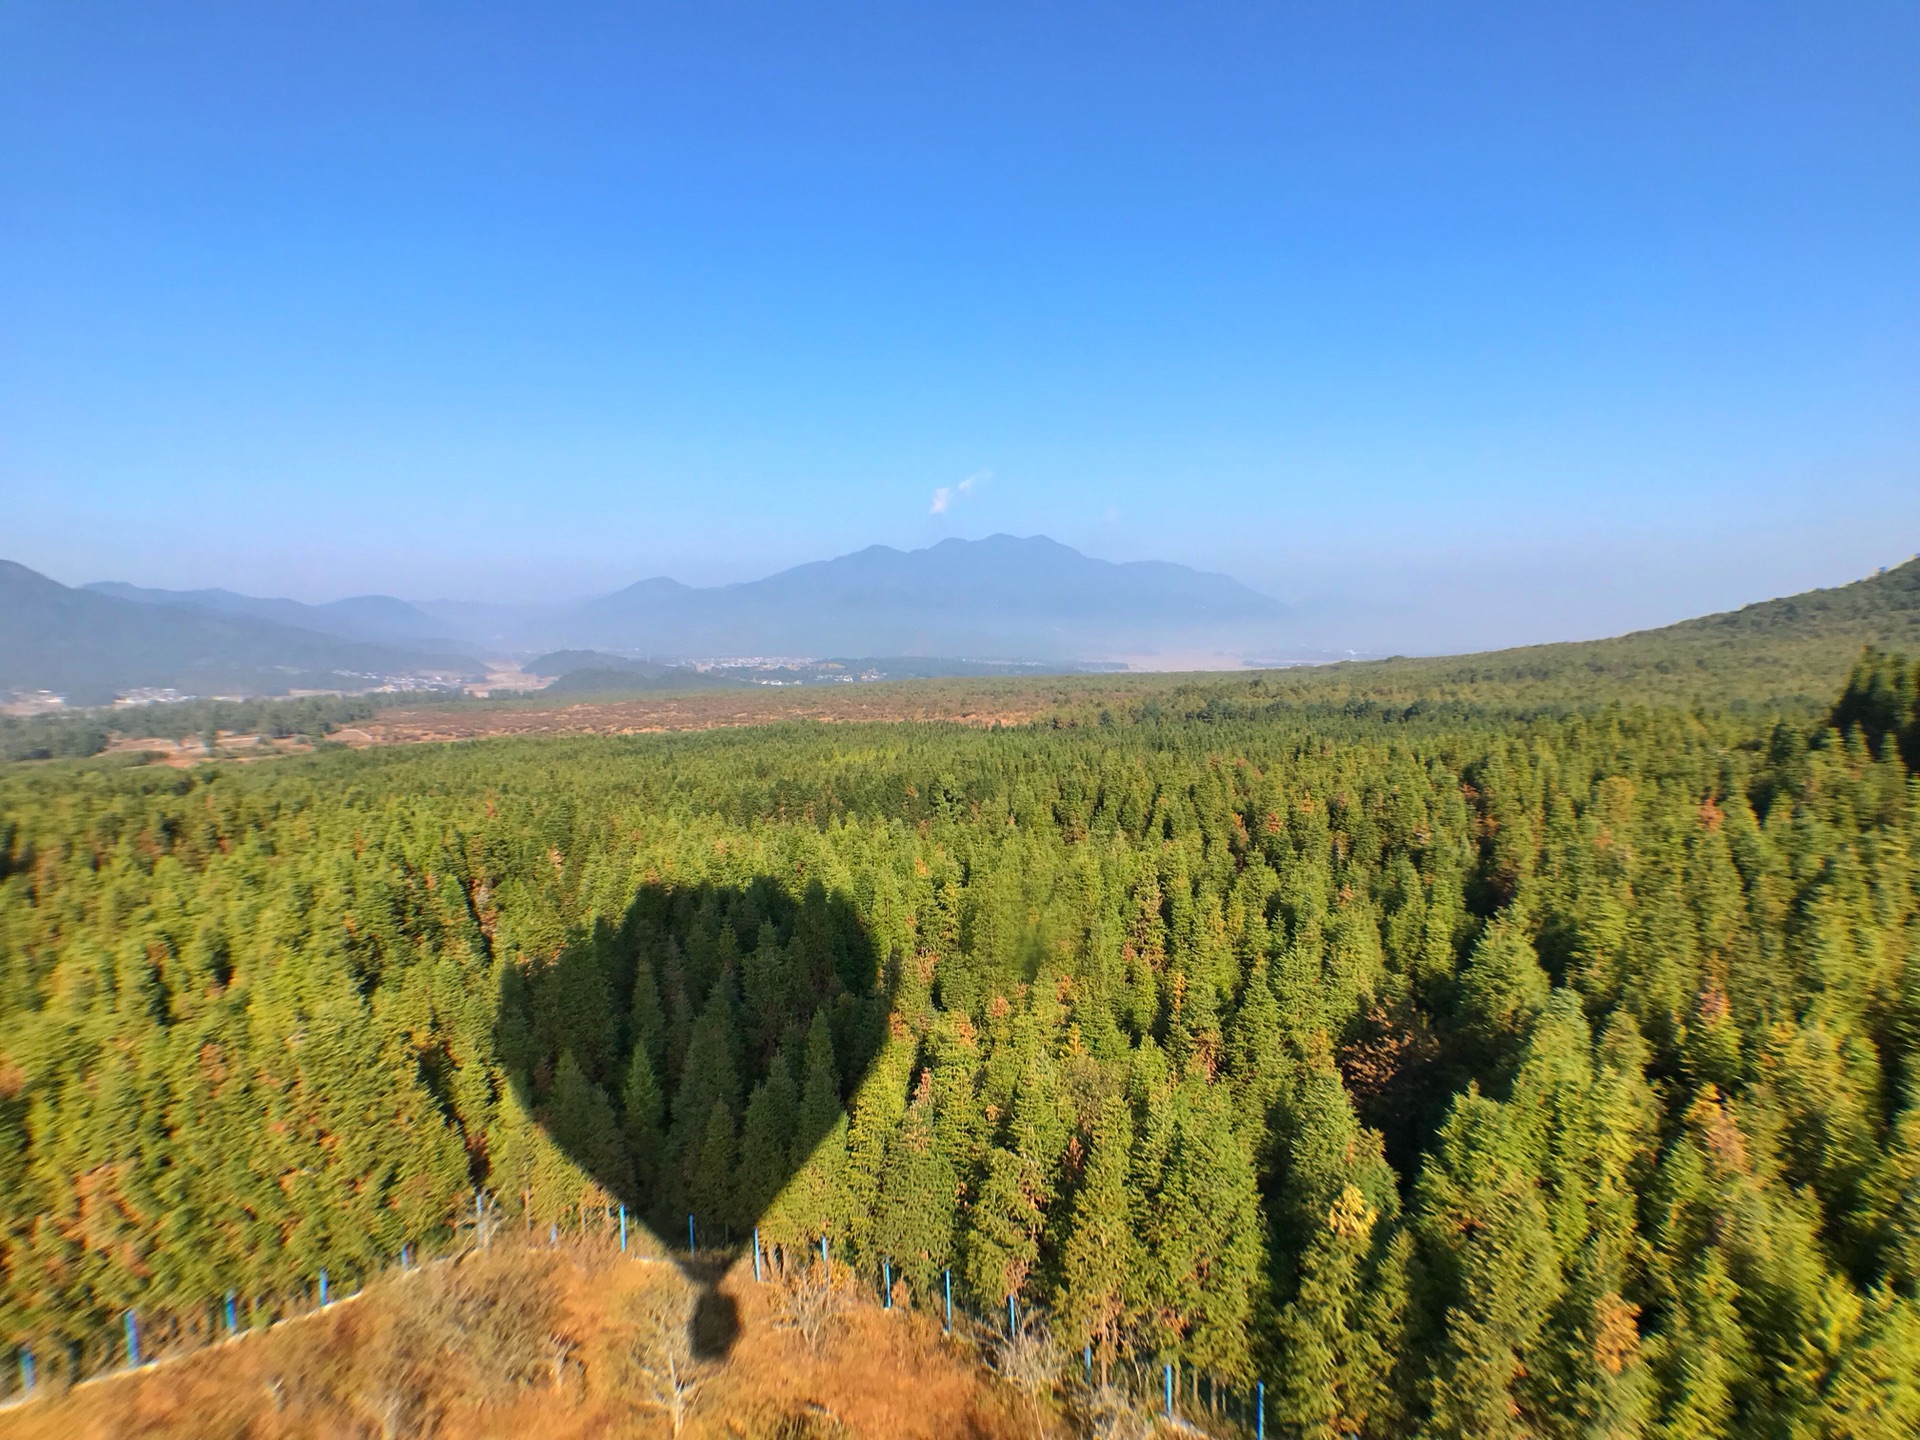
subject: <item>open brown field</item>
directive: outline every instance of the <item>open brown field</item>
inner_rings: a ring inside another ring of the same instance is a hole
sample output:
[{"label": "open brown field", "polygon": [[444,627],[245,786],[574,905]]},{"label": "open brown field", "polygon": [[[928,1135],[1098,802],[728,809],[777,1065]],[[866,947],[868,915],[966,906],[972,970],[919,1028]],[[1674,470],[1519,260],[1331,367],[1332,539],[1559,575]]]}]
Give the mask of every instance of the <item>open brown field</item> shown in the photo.
[{"label": "open brown field", "polygon": [[331,739],[357,747],[529,735],[618,735],[751,726],[799,720],[829,722],[946,721],[985,727],[1031,723],[1056,711],[1068,698],[1058,685],[1023,679],[994,685],[973,681],[913,682],[792,689],[702,691],[654,696],[541,702],[537,698],[503,704],[462,706],[447,705],[385,710],[373,718],[336,732]]}]

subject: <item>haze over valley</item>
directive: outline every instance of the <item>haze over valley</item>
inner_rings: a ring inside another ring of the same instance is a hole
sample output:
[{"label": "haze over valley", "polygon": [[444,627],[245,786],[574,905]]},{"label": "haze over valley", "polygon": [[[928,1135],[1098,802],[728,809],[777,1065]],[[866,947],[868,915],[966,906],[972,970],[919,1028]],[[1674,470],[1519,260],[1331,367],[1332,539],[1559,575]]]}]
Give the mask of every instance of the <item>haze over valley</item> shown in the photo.
[{"label": "haze over valley", "polygon": [[[1099,670],[1235,669],[1370,658],[1315,646],[1294,611],[1228,577],[1167,563],[1098,561],[1042,537],[995,536],[979,541],[949,539],[915,553],[878,546],[735,586],[695,588],[661,576],[571,603],[542,606],[361,596],[316,605],[220,590],[168,591],[106,580],[71,589],[10,562],[0,565],[0,598],[12,621],[0,643],[0,688],[17,708],[99,704],[125,698],[270,695],[314,691],[537,689],[574,693],[750,683],[785,684]],[[1863,611],[1847,633],[1878,643],[1903,640]]]},{"label": "haze over valley", "polygon": [[[250,597],[227,590],[167,591],[108,581],[70,589],[12,564],[0,576],[13,626],[0,647],[0,689],[61,693],[87,704],[135,689],[172,688],[188,693],[282,693],[290,689],[365,689],[400,677],[469,685],[486,677],[483,662],[574,652],[569,665],[618,673],[623,659],[667,662],[850,658],[953,663],[1073,669],[1084,665],[1218,668],[1261,658],[1326,659],[1331,655],[1305,646],[1292,653],[1286,608],[1227,577],[1169,563],[1098,561],[1042,537],[995,536],[979,541],[950,539],[916,553],[877,546],[747,583],[701,590],[661,576],[569,604],[522,606],[452,601],[412,603],[386,596],[360,596],[319,605]],[[912,674],[915,666],[896,663],[879,674]]]}]

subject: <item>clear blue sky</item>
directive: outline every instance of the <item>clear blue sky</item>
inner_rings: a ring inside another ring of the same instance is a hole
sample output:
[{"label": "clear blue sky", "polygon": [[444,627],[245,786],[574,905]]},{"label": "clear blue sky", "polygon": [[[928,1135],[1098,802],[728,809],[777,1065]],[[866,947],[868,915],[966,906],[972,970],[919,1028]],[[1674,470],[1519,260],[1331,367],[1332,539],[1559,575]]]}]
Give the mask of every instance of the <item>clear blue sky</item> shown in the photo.
[{"label": "clear blue sky", "polygon": [[198,4],[4,0],[0,24],[0,552],[74,583],[104,577],[323,598],[359,591],[511,598],[580,594],[660,572],[713,583],[877,542],[1040,531],[1107,558],[1165,557],[1225,570],[1299,605],[1332,643],[1422,649],[1606,632],[1853,576],[1920,550],[1920,5],[1890,4],[631,5]]}]

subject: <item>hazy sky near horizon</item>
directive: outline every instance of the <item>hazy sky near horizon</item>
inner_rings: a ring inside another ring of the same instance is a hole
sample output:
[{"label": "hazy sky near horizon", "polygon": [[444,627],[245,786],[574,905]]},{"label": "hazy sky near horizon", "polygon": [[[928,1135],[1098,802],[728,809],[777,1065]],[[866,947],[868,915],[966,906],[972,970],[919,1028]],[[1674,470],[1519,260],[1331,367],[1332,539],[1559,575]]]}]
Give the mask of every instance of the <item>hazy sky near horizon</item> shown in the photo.
[{"label": "hazy sky near horizon", "polygon": [[880,542],[915,547],[948,535],[1044,533],[1107,559],[1168,558],[1226,571],[1296,605],[1317,642],[1383,649],[1453,648],[1607,633],[1856,576],[1920,550],[1920,6],[1896,4],[635,5],[195,4],[9,0],[0,31],[0,553],[73,583],[102,578],[324,598],[370,590],[421,598],[560,598],[664,573],[713,584]]}]

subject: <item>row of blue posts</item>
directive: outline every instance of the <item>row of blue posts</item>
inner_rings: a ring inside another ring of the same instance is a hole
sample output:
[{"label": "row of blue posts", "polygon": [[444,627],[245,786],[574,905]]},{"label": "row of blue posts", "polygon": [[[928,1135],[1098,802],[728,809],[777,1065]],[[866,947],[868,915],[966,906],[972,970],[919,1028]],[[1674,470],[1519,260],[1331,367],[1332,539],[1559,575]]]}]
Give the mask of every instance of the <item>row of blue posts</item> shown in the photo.
[{"label": "row of blue posts", "polygon": [[[948,1334],[952,1331],[953,1301],[951,1268],[943,1269],[943,1328]],[[1255,1410],[1256,1440],[1265,1440],[1265,1382],[1257,1382]],[[1168,1363],[1163,1371],[1165,1412],[1170,1419],[1174,1412],[1174,1366]],[[755,1282],[762,1282],[764,1277],[760,1231],[755,1225],[752,1235],[752,1253]],[[889,1257],[883,1259],[883,1308],[892,1309],[892,1282],[891,1262]],[[1019,1314],[1016,1296],[1008,1296],[1008,1334],[1018,1334]],[[689,1256],[697,1253],[697,1228],[695,1215],[690,1212],[687,1218]],[[620,1246],[623,1253],[627,1248],[627,1207],[619,1206]],[[1092,1383],[1092,1351],[1089,1345],[1082,1353],[1086,1383]],[[820,1243],[822,1263],[830,1269],[830,1242],[823,1234]]]},{"label": "row of blue posts", "polygon": [[[762,1247],[759,1226],[754,1226],[752,1233],[752,1254],[755,1282],[763,1282]],[[890,1258],[883,1259],[883,1308],[891,1309],[893,1283]],[[945,1272],[946,1309],[946,1329],[951,1331],[951,1270]],[[689,1256],[696,1252],[696,1231],[694,1214],[688,1213]],[[821,1252],[823,1264],[830,1266],[830,1251],[827,1237],[821,1236]],[[622,1205],[622,1249],[625,1249],[625,1209]]]},{"label": "row of blue posts", "polygon": [[[125,1350],[128,1367],[139,1367],[143,1358],[137,1313],[129,1310],[124,1316]],[[35,1357],[29,1347],[22,1347],[18,1356],[22,1393],[31,1394],[38,1378]],[[951,1268],[943,1269],[943,1329],[952,1332],[953,1298]],[[237,1335],[237,1295],[230,1290],[225,1298],[224,1315],[228,1336]],[[1172,1363],[1163,1368],[1165,1413],[1173,1416],[1175,1377]],[[1256,1384],[1256,1440],[1264,1440],[1265,1424],[1264,1381]],[[762,1250],[759,1226],[752,1233],[753,1264],[756,1283],[763,1280]],[[883,1259],[883,1308],[892,1309],[892,1274],[890,1257]],[[628,1218],[625,1203],[618,1206],[619,1244],[622,1254],[628,1250]],[[319,1273],[318,1302],[323,1309],[330,1303],[329,1274],[324,1266]],[[1018,1299],[1008,1296],[1008,1335],[1019,1333]],[[689,1255],[697,1251],[697,1230],[694,1214],[688,1213]],[[1092,1383],[1092,1351],[1090,1345],[1082,1351],[1086,1383]],[[476,1191],[476,1238],[483,1238],[482,1200]],[[399,1260],[403,1270],[412,1268],[412,1246],[403,1245]],[[823,1235],[820,1242],[823,1266],[831,1267],[829,1239]],[[550,1227],[550,1243],[557,1243],[557,1224]]]},{"label": "row of blue posts", "polygon": [[[124,1350],[127,1366],[135,1369],[143,1363],[144,1357],[139,1320],[136,1311],[128,1310],[123,1317]],[[37,1385],[37,1360],[30,1346],[22,1346],[17,1356],[22,1394],[31,1394]],[[238,1335],[237,1293],[229,1290],[222,1306],[226,1332],[229,1337]],[[481,1192],[475,1191],[475,1240],[483,1245],[485,1238],[484,1200]],[[323,1267],[319,1272],[317,1292],[318,1304],[324,1308],[331,1303],[329,1271]],[[622,1253],[628,1249],[628,1218],[625,1204],[619,1205],[619,1240]],[[403,1270],[411,1270],[414,1259],[411,1243],[402,1246],[398,1262]],[[689,1216],[690,1249],[694,1238],[693,1219]],[[550,1239],[557,1244],[557,1226],[550,1229]],[[756,1227],[756,1276],[758,1272],[758,1232]]]},{"label": "row of blue posts", "polygon": [[[764,1278],[761,1240],[759,1227],[755,1226],[752,1233],[752,1254],[755,1282],[760,1283]],[[893,1282],[890,1257],[883,1260],[883,1308],[891,1309]],[[945,1328],[950,1334],[952,1318],[952,1296],[951,1269],[944,1271],[945,1313]],[[820,1242],[822,1261],[830,1270],[830,1251],[828,1239],[823,1235]],[[689,1255],[695,1252],[695,1223],[693,1214],[689,1214]],[[622,1249],[625,1249],[624,1205],[622,1211]]]},{"label": "row of blue posts", "polygon": [[[130,1309],[123,1314],[123,1345],[127,1368],[139,1368],[145,1360],[138,1312]],[[30,1395],[37,1385],[37,1361],[30,1346],[21,1346],[18,1359],[21,1392]],[[225,1296],[221,1311],[228,1338],[238,1335],[237,1292],[230,1290]],[[328,1270],[322,1267],[318,1280],[318,1304],[323,1308],[330,1304],[330,1283]],[[400,1262],[403,1269],[411,1268],[412,1246],[407,1245],[402,1248]]]},{"label": "row of blue posts", "polygon": [[[1175,1392],[1175,1364],[1169,1363],[1163,1367],[1164,1387],[1164,1413],[1170,1421],[1174,1416]],[[1265,1390],[1264,1381],[1258,1381],[1255,1388],[1255,1430],[1256,1440],[1265,1440]],[[1089,1383],[1091,1382],[1091,1352],[1089,1347],[1087,1354],[1087,1372]]]}]

